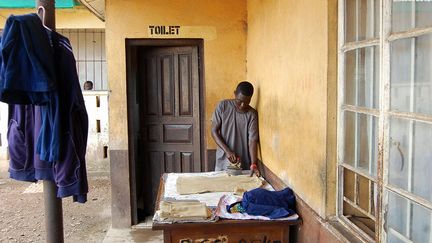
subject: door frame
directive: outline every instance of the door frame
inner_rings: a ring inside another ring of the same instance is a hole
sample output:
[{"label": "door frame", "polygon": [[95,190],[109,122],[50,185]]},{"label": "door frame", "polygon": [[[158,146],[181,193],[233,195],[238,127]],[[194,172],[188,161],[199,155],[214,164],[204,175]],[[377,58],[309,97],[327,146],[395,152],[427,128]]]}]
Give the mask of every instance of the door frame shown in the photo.
[{"label": "door frame", "polygon": [[126,38],[126,87],[127,103],[128,137],[129,172],[129,178],[131,201],[131,211],[132,225],[138,224],[137,200],[136,183],[136,160],[134,150],[133,132],[138,128],[134,127],[132,113],[131,115],[130,92],[129,87],[132,82],[136,81],[133,77],[135,70],[133,67],[134,62],[136,63],[136,59],[133,61],[132,54],[133,48],[142,47],[170,47],[193,46],[198,48],[199,94],[199,106],[200,117],[199,121],[200,125],[200,147],[201,167],[201,171],[207,170],[208,166],[207,151],[205,148],[206,137],[205,130],[205,110],[204,67],[204,40],[195,38],[179,39],[151,39],[147,38],[133,39]]}]

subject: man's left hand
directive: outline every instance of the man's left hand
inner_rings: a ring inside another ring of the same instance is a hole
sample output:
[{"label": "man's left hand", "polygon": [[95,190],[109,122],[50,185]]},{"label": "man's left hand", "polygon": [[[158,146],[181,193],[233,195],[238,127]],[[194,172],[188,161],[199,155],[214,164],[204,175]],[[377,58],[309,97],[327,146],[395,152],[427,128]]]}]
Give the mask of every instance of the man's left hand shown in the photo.
[{"label": "man's left hand", "polygon": [[251,170],[250,176],[252,176],[253,174],[257,174],[255,175],[260,176],[260,173],[258,167],[256,163],[252,163],[250,167],[250,172]]}]

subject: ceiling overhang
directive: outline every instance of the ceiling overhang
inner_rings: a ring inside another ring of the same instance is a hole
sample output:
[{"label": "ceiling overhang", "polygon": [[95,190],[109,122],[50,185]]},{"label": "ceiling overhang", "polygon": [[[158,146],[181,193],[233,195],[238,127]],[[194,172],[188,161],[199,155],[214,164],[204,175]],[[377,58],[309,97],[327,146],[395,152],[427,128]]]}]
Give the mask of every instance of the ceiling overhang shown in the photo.
[{"label": "ceiling overhang", "polygon": [[105,0],[79,0],[79,2],[86,7],[96,16],[103,21],[105,21]]}]

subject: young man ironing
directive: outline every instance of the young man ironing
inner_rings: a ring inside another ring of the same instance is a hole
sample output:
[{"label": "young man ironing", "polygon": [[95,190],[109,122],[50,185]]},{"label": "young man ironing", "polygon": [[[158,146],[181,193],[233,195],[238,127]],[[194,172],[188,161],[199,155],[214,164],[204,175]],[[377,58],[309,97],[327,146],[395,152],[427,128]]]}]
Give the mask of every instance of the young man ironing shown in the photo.
[{"label": "young man ironing", "polygon": [[258,127],[258,118],[257,111],[253,108],[249,106],[250,101],[254,91],[253,85],[245,81],[238,84],[234,92],[235,98],[221,101],[217,106],[212,118],[212,136],[218,146],[216,154],[216,160],[215,171],[226,170],[229,165],[241,162],[241,168],[245,170],[250,169],[258,174],[257,163],[257,143],[259,138]]}]

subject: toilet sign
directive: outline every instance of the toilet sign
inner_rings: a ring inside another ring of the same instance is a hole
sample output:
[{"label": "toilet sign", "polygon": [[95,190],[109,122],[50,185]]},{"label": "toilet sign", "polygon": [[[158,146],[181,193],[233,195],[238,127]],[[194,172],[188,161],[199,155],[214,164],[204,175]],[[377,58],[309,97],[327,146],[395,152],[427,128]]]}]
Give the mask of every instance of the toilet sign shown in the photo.
[{"label": "toilet sign", "polygon": [[197,26],[163,25],[159,25],[155,24],[153,25],[148,25],[147,33],[147,37],[158,39],[157,38],[163,39],[176,38],[201,38],[205,40],[213,40],[217,38],[217,34],[215,26]]},{"label": "toilet sign", "polygon": [[156,26],[153,25],[149,26],[149,32],[151,36],[156,35],[179,35],[180,31],[180,26],[164,26],[166,25],[160,26]]}]

